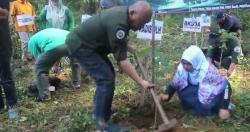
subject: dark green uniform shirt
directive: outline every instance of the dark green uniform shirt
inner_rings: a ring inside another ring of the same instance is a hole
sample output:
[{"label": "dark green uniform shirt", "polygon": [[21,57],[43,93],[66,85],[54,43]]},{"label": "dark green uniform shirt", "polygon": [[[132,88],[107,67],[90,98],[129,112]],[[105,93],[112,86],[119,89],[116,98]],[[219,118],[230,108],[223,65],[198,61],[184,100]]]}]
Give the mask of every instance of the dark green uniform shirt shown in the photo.
[{"label": "dark green uniform shirt", "polygon": [[121,7],[115,7],[104,11],[90,18],[83,23],[77,28],[72,31],[68,36],[66,40],[66,44],[69,50],[70,55],[74,54],[77,50],[86,55],[90,54],[94,52],[104,56],[108,55],[109,53],[113,53],[114,56],[117,61],[125,60],[127,57],[127,38],[130,27],[129,28],[128,13],[128,8],[124,6],[119,6]]},{"label": "dark green uniform shirt", "polygon": [[[224,49],[222,50],[223,52],[223,56],[232,56],[232,63],[236,63],[237,64],[239,63],[240,53],[241,52],[240,41],[237,37],[229,33],[226,33],[226,34],[222,36],[223,41],[222,44],[224,46],[220,46],[220,48]],[[214,53],[212,52],[217,51],[213,49],[218,48],[218,46],[210,46],[208,49],[207,55],[208,57],[212,57]]]}]

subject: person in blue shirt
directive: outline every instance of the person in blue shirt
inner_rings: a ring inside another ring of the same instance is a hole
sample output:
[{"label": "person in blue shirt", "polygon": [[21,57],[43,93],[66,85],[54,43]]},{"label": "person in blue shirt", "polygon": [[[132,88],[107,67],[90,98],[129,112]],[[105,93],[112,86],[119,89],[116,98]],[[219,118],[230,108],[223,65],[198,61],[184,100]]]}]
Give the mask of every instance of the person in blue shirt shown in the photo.
[{"label": "person in blue shirt", "polygon": [[227,32],[231,32],[236,33],[237,36],[240,37],[242,28],[242,25],[240,21],[237,17],[227,14],[221,11],[220,11],[216,13],[216,21],[220,28],[226,30]]},{"label": "person in blue shirt", "polygon": [[[240,42],[242,39],[242,28],[243,28],[241,23],[239,19],[236,17],[232,15],[227,14],[222,11],[218,11],[217,13],[216,11],[216,17],[215,19],[220,28],[220,29],[224,29],[225,30],[229,33],[239,38]],[[243,56],[242,47],[243,47],[240,43],[241,50],[240,48],[241,52],[241,56]]]}]

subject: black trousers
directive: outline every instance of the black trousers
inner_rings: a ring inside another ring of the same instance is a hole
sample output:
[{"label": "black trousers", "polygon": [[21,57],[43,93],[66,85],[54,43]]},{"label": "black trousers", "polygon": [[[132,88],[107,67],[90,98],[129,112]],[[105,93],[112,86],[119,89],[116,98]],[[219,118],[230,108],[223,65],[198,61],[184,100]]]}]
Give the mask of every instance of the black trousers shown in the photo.
[{"label": "black trousers", "polygon": [[2,108],[4,107],[4,103],[2,93],[2,87],[5,94],[7,106],[11,106],[16,104],[17,102],[17,98],[15,84],[12,77],[10,65],[12,52],[12,45],[9,30],[8,22],[5,22],[1,20],[0,23],[0,108]]},{"label": "black trousers", "polygon": [[[214,54],[211,56],[212,62],[216,67],[218,67],[215,62],[215,61],[220,62],[221,53],[221,51],[222,53],[221,48],[214,48],[213,51]],[[229,69],[230,65],[232,61],[232,60],[231,56],[223,54],[222,55],[221,66],[226,69]],[[205,55],[207,54],[207,49],[204,49],[202,50]]]}]

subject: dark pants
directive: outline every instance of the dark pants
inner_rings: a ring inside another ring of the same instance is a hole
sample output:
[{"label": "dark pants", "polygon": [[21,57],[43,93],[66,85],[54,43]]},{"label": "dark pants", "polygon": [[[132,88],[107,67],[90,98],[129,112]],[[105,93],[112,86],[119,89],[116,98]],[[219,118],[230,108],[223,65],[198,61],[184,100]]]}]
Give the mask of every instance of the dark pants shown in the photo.
[{"label": "dark pants", "polygon": [[3,88],[6,98],[7,106],[11,106],[16,105],[17,101],[16,90],[14,82],[12,78],[12,75],[10,65],[12,50],[11,45],[12,47],[12,45],[9,32],[8,24],[1,25],[4,23],[0,23],[0,104],[0,108],[3,108],[4,106],[2,95],[2,90],[1,88]]},{"label": "dark pants", "polygon": [[229,69],[232,59],[232,57],[228,55],[222,54],[222,59],[221,56],[221,51],[222,53],[221,48],[215,48],[214,47],[213,52],[214,53],[211,58],[212,59],[212,63],[217,67],[218,67],[215,62],[216,60],[216,62],[220,62],[222,67],[226,69]]},{"label": "dark pants", "polygon": [[[48,96],[49,94],[49,89],[48,91],[49,85],[49,72],[52,66],[59,60],[63,57],[68,55],[68,53],[66,45],[62,45],[52,50],[42,54],[37,58],[35,66],[36,78],[37,82],[37,86],[39,93],[39,97],[43,98],[44,96]],[[72,72],[72,79],[73,83],[76,82],[80,82],[80,71],[79,66],[76,62],[76,61],[71,58],[70,59],[72,60],[70,60]]]},{"label": "dark pants", "polygon": [[108,56],[103,56],[97,53],[92,53],[87,55],[80,51],[77,51],[74,55],[74,56],[78,61],[80,64],[89,74],[94,80],[96,84],[96,88],[94,100],[94,110],[93,115],[96,120],[103,121],[108,121],[110,117],[111,111],[112,102],[115,88],[115,74],[114,69],[111,63],[107,57]]},{"label": "dark pants", "polygon": [[199,101],[198,92],[199,90],[199,86],[194,85],[190,85],[188,86],[184,89],[180,91],[178,91],[178,95],[181,102],[182,106],[188,110],[189,110],[194,114],[202,116],[208,116],[218,114],[219,110],[222,109],[228,109],[231,98],[231,95],[232,93],[230,85],[228,81],[225,81],[224,83],[222,92],[214,97],[212,101],[208,104],[203,104]]}]

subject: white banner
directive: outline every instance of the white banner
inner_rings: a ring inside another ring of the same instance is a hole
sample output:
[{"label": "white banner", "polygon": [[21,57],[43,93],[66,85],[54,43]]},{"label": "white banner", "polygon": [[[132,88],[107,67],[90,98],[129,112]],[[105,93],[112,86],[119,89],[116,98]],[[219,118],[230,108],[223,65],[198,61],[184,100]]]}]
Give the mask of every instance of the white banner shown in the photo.
[{"label": "white banner", "polygon": [[[143,39],[152,40],[152,21],[150,22],[145,24],[145,25],[142,29],[137,32],[137,38]],[[155,40],[162,40],[163,30],[163,21],[161,21],[155,20]]]},{"label": "white banner", "polygon": [[201,19],[197,18],[184,18],[183,25],[183,31],[190,32],[201,32]]},{"label": "white banner", "polygon": [[200,19],[201,25],[203,27],[207,27],[211,26],[211,17],[210,16],[200,15],[202,16],[197,19]]},{"label": "white banner", "polygon": [[34,24],[34,20],[32,15],[19,15],[18,14],[17,19],[18,26],[22,26],[33,25]]}]

